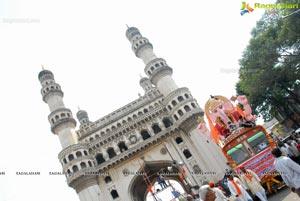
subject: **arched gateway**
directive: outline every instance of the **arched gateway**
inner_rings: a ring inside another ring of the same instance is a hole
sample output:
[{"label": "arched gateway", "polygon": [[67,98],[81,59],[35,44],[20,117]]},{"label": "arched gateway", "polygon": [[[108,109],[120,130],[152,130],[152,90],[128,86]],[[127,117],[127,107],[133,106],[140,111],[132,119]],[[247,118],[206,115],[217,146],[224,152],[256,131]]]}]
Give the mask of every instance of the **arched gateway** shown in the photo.
[{"label": "arched gateway", "polygon": [[[166,172],[166,178],[178,181],[187,192],[191,192],[191,187],[201,185],[204,180],[216,180],[223,177],[226,166],[226,160],[216,144],[207,141],[206,137],[199,131],[197,121],[204,113],[187,87],[178,87],[172,77],[172,69],[163,58],[159,58],[154,54],[152,45],[147,38],[143,37],[138,29],[134,27],[129,27],[126,32],[126,36],[132,45],[132,49],[137,57],[142,59],[145,64],[144,70],[147,77],[141,78],[140,85],[144,90],[144,94],[126,105],[95,121],[90,121],[87,112],[83,110],[78,111],[76,115],[80,126],[76,133],[76,140],[73,131],[77,123],[73,117],[71,110],[64,106],[62,89],[55,81],[53,73],[48,70],[41,71],[38,76],[42,87],[41,92],[44,102],[48,104],[51,112],[48,117],[52,132],[58,136],[62,146],[62,150],[59,154],[59,158],[66,176],[68,185],[75,189],[81,201],[143,201],[146,197],[149,185],[156,181],[158,172]],[[142,171],[149,176],[139,175]],[[176,174],[171,175],[172,171]]]},{"label": "arched gateway", "polygon": [[[166,180],[173,180],[177,181],[186,192],[191,192],[191,185],[186,182],[180,175],[182,174],[181,167],[173,161],[155,161],[153,162],[145,162],[140,169],[135,175],[132,179],[128,188],[129,195],[132,201],[146,200],[147,194],[152,192],[154,197],[156,193],[152,186],[158,180],[159,174],[163,175]],[[148,188],[152,188],[151,190]]]}]

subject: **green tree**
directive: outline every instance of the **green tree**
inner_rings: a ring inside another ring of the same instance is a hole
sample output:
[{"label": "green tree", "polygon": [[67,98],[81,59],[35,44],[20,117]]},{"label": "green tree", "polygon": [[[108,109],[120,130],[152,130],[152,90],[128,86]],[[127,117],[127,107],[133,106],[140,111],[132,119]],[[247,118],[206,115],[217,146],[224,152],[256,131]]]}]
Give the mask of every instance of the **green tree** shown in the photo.
[{"label": "green tree", "polygon": [[296,124],[300,125],[295,116],[300,116],[299,112],[294,110],[289,107],[289,103],[298,103],[300,106],[300,94],[295,92],[299,86],[300,60],[300,11],[295,9],[280,10],[280,14],[271,14],[267,12],[262,17],[257,23],[251,34],[252,36],[247,47],[244,51],[242,58],[240,61],[239,80],[235,87],[238,95],[246,94],[252,107],[252,108],[266,120],[268,120],[279,113],[291,118]]}]

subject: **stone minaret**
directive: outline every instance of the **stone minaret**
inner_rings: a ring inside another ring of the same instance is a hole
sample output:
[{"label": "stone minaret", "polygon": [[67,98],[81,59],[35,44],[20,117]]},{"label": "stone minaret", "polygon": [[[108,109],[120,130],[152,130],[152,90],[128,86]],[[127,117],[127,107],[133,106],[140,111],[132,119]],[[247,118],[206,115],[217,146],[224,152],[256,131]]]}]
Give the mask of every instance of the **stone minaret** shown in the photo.
[{"label": "stone minaret", "polygon": [[[83,143],[77,143],[77,137],[73,135],[73,130],[76,126],[76,122],[72,115],[71,109],[65,108],[63,101],[63,93],[59,84],[55,82],[53,73],[48,70],[44,70],[39,73],[38,77],[42,86],[41,92],[43,97],[44,102],[48,104],[51,113],[48,117],[51,126],[51,130],[54,134],[58,135],[63,149],[59,154],[58,157],[66,175],[68,185],[76,190],[81,201],[100,201],[100,189],[97,180],[97,175],[87,175],[85,172],[94,171],[94,159],[92,155],[89,155],[88,145]],[[77,113],[77,117],[80,123],[80,127],[88,126],[90,122],[86,111],[81,110]]]},{"label": "stone minaret", "polygon": [[224,170],[226,168],[226,160],[220,149],[215,143],[211,143],[207,141],[206,137],[202,134],[198,128],[197,118],[204,116],[204,112],[199,106],[195,98],[193,98],[187,87],[179,88],[176,84],[172,77],[173,70],[168,65],[164,59],[156,56],[153,51],[153,46],[147,38],[143,37],[139,30],[134,27],[129,27],[126,32],[126,36],[132,45],[132,49],[136,56],[142,59],[145,65],[144,71],[153,85],[155,85],[160,92],[164,97],[163,103],[168,111],[173,120],[183,131],[188,136],[189,136],[197,149],[195,153],[199,154],[199,158],[202,158],[201,166],[204,167],[205,171],[211,170],[223,174]]},{"label": "stone minaret", "polygon": [[152,83],[156,86],[163,95],[167,96],[171,92],[178,88],[176,84],[172,78],[172,69],[167,65],[165,60],[156,56],[153,51],[153,47],[147,38],[143,37],[137,28],[131,26],[126,32],[126,36],[132,45],[132,49],[137,57],[142,59],[146,66],[144,70],[146,74],[150,79]]},{"label": "stone minaret", "polygon": [[41,92],[44,102],[48,104],[50,111],[48,118],[51,126],[51,131],[59,137],[62,148],[65,148],[76,143],[76,139],[74,139],[73,130],[76,126],[76,122],[73,117],[71,110],[64,106],[63,97],[63,93],[61,89],[60,85],[55,82],[53,73],[48,70],[44,70],[39,73],[38,77],[40,82],[42,86]]}]

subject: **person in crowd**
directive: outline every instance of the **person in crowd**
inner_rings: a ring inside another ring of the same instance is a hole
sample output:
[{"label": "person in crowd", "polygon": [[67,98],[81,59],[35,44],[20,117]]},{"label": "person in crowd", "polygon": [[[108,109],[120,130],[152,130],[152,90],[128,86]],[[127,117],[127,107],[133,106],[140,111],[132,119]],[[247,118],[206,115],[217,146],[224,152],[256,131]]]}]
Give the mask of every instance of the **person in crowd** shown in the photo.
[{"label": "person in crowd", "polygon": [[247,189],[249,189],[253,195],[255,195],[262,201],[267,201],[266,193],[265,190],[260,183],[261,180],[260,179],[256,173],[249,169],[244,169],[246,168],[242,166],[241,168],[240,166],[241,173],[240,178],[242,182],[243,182]]},{"label": "person in crowd", "polygon": [[206,185],[202,185],[199,190],[200,201],[215,201],[216,197],[215,193],[210,187],[208,184],[204,184]]},{"label": "person in crowd", "polygon": [[282,178],[288,187],[290,187],[292,192],[295,192],[300,198],[300,166],[289,158],[283,155],[282,154],[281,150],[277,148],[276,148],[272,150],[272,153],[275,158],[274,163],[275,168]]},{"label": "person in crowd", "polygon": [[300,153],[297,149],[297,148],[292,145],[292,141],[288,141],[287,143],[288,147],[287,146],[288,153],[291,159],[297,163],[299,164],[300,160]]},{"label": "person in crowd", "polygon": [[158,183],[161,187],[161,189],[163,189],[167,187],[167,184],[163,175],[161,174],[159,174],[158,177]]},{"label": "person in crowd", "polygon": [[286,144],[280,141],[278,144],[278,146],[281,151],[285,156],[289,157],[288,151],[286,146],[284,145]]},{"label": "person in crowd", "polygon": [[233,177],[231,174],[228,179],[228,186],[230,190],[231,194],[235,196],[237,201],[253,201],[253,200],[246,190],[246,188],[242,182],[236,177]]},{"label": "person in crowd", "polygon": [[210,181],[212,182],[209,182],[209,185],[211,189],[215,192],[216,197],[215,201],[226,201],[228,200],[224,194],[224,193],[220,188],[215,186],[214,182]]}]

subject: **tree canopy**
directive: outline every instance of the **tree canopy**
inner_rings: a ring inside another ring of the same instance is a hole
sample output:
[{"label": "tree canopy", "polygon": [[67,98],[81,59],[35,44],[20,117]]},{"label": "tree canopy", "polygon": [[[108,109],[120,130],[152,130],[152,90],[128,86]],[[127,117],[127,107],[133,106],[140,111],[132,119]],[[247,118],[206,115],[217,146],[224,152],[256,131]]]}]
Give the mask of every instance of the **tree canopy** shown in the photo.
[{"label": "tree canopy", "polygon": [[295,113],[299,116],[299,112],[294,110],[289,107],[289,103],[300,104],[300,99],[298,91],[300,87],[300,26],[300,10],[296,9],[281,9],[280,12],[266,12],[263,16],[257,23],[251,34],[252,36],[247,47],[244,51],[242,58],[240,61],[239,80],[235,87],[238,95],[246,94],[252,107],[252,108],[266,120],[268,120],[279,114],[289,117]]}]

